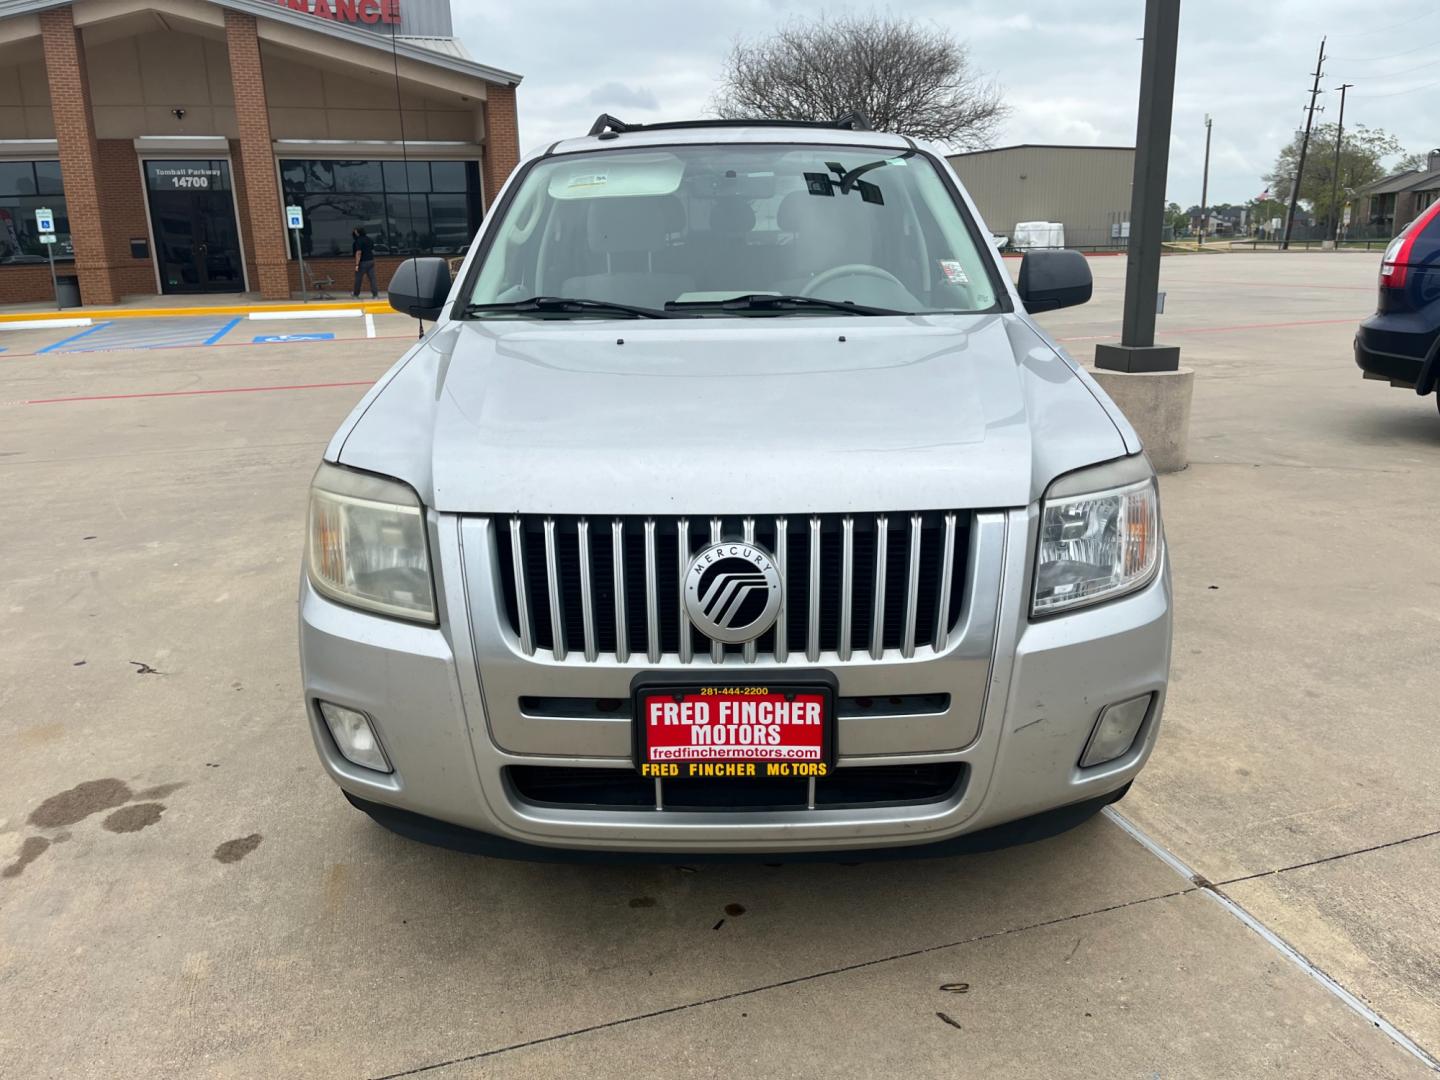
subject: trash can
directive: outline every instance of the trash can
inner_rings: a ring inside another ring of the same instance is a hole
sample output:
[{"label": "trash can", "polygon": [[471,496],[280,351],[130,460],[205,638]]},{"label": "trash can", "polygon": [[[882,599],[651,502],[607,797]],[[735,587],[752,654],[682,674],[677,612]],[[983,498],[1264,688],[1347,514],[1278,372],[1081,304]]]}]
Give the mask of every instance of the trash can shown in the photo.
[{"label": "trash can", "polygon": [[57,306],[61,309],[79,307],[81,303],[78,276],[70,275],[62,275],[57,277]]}]

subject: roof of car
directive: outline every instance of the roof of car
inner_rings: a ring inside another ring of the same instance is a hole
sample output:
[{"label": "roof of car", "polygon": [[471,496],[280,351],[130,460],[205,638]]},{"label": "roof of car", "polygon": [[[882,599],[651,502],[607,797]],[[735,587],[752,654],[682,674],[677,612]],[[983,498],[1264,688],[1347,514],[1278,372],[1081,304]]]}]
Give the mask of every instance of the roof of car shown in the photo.
[{"label": "roof of car", "polygon": [[881,132],[845,129],[818,125],[787,125],[757,121],[753,123],[735,124],[702,123],[659,127],[643,127],[616,133],[611,131],[564,140],[531,152],[528,157],[545,155],[659,146],[721,144],[781,144],[830,145],[902,149],[917,144],[903,136]]}]

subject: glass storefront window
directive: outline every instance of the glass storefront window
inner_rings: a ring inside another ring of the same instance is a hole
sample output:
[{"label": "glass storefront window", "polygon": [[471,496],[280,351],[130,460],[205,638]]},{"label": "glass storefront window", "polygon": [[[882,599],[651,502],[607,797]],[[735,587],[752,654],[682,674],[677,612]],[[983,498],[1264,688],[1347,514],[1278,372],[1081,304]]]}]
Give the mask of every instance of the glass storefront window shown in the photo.
[{"label": "glass storefront window", "polygon": [[47,262],[46,245],[40,242],[35,216],[36,209],[47,207],[54,212],[57,238],[53,253],[56,260],[73,260],[66,201],[61,183],[58,160],[40,161],[0,161],[0,266]]},{"label": "glass storefront window", "polygon": [[354,227],[364,227],[380,255],[456,254],[463,250],[477,229],[482,215],[478,163],[465,161],[282,159],[279,164],[285,201],[303,207],[305,226],[301,234],[302,250],[307,257],[349,257]]}]

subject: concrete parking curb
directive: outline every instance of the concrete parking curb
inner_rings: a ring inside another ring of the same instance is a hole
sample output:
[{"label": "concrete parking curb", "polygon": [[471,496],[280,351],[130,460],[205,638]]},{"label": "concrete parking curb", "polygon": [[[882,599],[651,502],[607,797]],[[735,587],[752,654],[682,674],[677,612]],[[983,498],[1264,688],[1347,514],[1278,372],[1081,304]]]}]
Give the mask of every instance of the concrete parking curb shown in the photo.
[{"label": "concrete parking curb", "polygon": [[103,309],[72,309],[68,312],[58,312],[51,316],[41,312],[20,312],[0,313],[0,329],[12,329],[86,325],[95,321],[128,318],[164,318],[225,315],[268,318],[282,318],[300,313],[318,317],[342,318],[387,313],[392,310],[386,301],[350,301],[331,303],[308,303],[249,305],[221,305]]}]

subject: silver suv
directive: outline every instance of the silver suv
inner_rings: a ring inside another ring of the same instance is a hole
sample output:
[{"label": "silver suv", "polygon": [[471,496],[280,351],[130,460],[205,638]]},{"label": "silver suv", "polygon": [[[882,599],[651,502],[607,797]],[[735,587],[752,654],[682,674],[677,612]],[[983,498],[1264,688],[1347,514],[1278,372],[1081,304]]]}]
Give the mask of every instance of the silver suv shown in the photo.
[{"label": "silver suv", "polygon": [[524,160],[505,186],[453,282],[444,259],[414,259],[398,268],[389,293],[396,308],[436,324],[367,394],[330,442],[312,487],[299,623],[305,705],[322,764],[355,806],[409,837],[525,858],[569,851],[698,855],[972,850],[1052,834],[1121,797],[1151,751],[1165,698],[1172,606],[1154,474],[1129,423],[1028,314],[1087,301],[1092,287],[1086,260],[1072,251],[1029,252],[1014,287],[973,205],[937,150],[849,118],[830,124],[704,122],[634,126],[602,116],[587,137],[556,143]]}]

